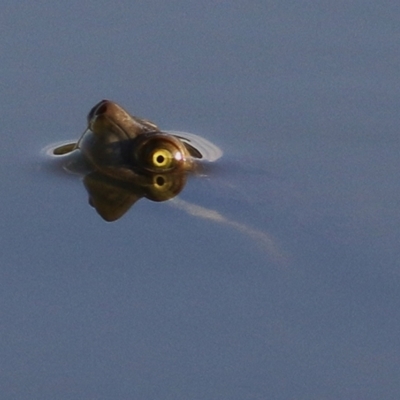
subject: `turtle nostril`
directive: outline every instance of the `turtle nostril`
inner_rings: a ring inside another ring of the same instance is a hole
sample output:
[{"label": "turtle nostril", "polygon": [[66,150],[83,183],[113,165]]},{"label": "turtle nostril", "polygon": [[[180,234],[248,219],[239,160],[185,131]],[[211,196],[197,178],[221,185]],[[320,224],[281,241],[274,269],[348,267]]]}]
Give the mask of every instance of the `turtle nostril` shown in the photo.
[{"label": "turtle nostril", "polygon": [[104,104],[99,105],[99,106],[95,111],[94,115],[96,116],[102,114],[106,112],[108,107],[106,101],[101,102]]},{"label": "turtle nostril", "polygon": [[97,116],[106,112],[108,107],[108,100],[102,100],[93,107],[88,114],[87,118],[88,120],[89,121],[96,116]]}]

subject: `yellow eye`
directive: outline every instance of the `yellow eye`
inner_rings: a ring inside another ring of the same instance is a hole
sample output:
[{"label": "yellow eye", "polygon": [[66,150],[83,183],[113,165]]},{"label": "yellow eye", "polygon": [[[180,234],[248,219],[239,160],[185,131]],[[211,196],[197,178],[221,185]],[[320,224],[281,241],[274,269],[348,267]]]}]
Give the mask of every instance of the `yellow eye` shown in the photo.
[{"label": "yellow eye", "polygon": [[159,149],[155,151],[154,151],[151,156],[151,162],[154,167],[159,168],[170,168],[174,160],[173,154],[168,150],[166,149]]},{"label": "yellow eye", "polygon": [[185,147],[176,139],[161,133],[154,133],[152,134],[143,134],[138,136],[132,144],[133,155],[133,159],[135,166],[142,168],[150,172],[159,173],[169,172],[173,170],[184,169],[186,164]]}]

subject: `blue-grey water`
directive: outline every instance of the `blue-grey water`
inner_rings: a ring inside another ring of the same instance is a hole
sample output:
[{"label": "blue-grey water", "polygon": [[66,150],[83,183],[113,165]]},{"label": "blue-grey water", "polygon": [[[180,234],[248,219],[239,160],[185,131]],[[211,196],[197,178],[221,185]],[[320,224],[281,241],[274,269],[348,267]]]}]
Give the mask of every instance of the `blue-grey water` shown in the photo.
[{"label": "blue-grey water", "polygon": [[[129,1],[15,2],[4,0],[0,12],[1,104],[0,190],[2,195],[0,225],[0,399],[183,399],[281,400],[400,399],[400,196],[399,125],[400,3],[393,1],[313,1],[195,2]],[[105,223],[90,205],[80,178],[63,172],[42,150],[51,143],[78,138],[85,128],[86,113],[102,98],[114,100],[137,116],[151,119],[162,128],[193,132],[217,144],[225,153],[205,175],[191,179],[177,199],[162,204],[140,199],[124,217],[113,223]]]}]

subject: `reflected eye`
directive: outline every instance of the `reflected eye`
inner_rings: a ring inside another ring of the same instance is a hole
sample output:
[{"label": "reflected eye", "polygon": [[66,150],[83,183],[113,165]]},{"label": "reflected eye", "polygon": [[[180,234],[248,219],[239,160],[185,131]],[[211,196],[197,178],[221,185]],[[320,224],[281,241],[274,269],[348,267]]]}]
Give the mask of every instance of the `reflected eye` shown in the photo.
[{"label": "reflected eye", "polygon": [[161,175],[160,175],[153,177],[153,184],[156,188],[160,189],[164,187],[166,182],[165,178]]},{"label": "reflected eye", "polygon": [[165,173],[151,174],[151,179],[150,184],[146,187],[147,191],[145,196],[149,199],[153,201],[164,201],[169,199],[177,195],[181,191],[185,184],[186,180],[186,174],[178,171],[179,172],[169,172]]},{"label": "reflected eye", "polygon": [[163,193],[169,190],[170,190],[173,185],[174,181],[172,178],[168,179],[168,174],[167,176],[161,175],[154,175],[152,179],[153,182],[152,187],[152,191],[159,194]]}]

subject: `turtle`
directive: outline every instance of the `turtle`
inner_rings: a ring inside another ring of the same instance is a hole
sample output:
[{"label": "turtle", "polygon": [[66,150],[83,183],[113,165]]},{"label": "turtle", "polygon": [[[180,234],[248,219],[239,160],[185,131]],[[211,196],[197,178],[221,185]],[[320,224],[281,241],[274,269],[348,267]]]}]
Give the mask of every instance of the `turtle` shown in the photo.
[{"label": "turtle", "polygon": [[119,105],[109,100],[102,100],[93,107],[88,114],[87,119],[88,127],[76,143],[71,143],[55,148],[54,155],[61,155],[79,149],[83,156],[98,170],[108,172],[118,170],[133,171],[137,173],[169,173],[174,171],[191,170],[195,165],[194,161],[204,158],[202,153],[192,145],[187,138],[161,131],[156,124],[148,120],[132,116]]},{"label": "turtle", "polygon": [[119,218],[140,198],[145,197],[153,201],[164,201],[174,197],[182,190],[186,183],[187,173],[197,171],[198,161],[214,161],[222,155],[222,151],[207,140],[186,132],[162,131],[154,122],[133,116],[116,103],[109,100],[102,100],[91,109],[87,116],[87,127],[77,142],[68,143],[51,148],[51,153],[56,156],[66,157],[63,167],[68,171],[77,173],[84,176],[83,183],[89,194],[89,202],[106,221],[113,221]]}]

